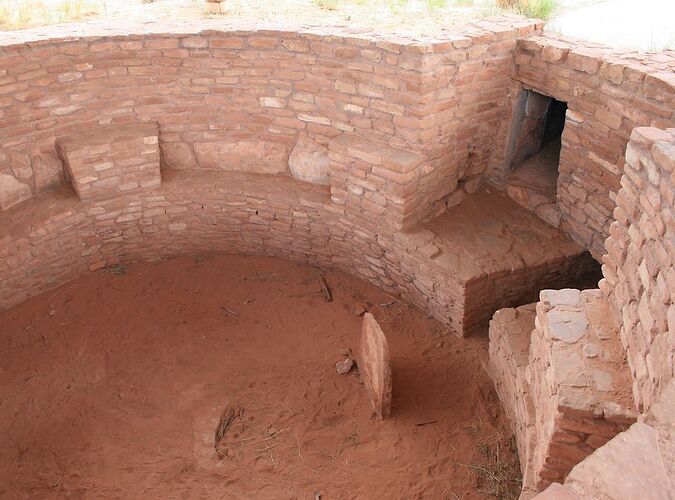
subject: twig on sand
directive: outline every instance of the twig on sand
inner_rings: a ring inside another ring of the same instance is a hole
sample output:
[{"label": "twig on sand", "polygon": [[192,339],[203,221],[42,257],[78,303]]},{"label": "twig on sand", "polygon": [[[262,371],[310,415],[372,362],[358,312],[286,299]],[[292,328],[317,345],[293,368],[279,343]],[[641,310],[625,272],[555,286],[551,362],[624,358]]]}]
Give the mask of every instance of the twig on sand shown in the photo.
[{"label": "twig on sand", "polygon": [[254,450],[257,452],[261,452],[268,451],[272,449],[277,446],[277,443],[276,443]]},{"label": "twig on sand", "polygon": [[442,497],[445,498],[445,494],[448,492],[450,493],[455,500],[460,500],[459,498],[453,491],[446,488],[441,494]]},{"label": "twig on sand", "polygon": [[332,302],[333,300],[332,294],[326,283],[325,279],[324,278],[324,271],[320,269],[322,268],[316,267],[317,275],[321,285],[325,298],[327,302]]},{"label": "twig on sand", "polygon": [[429,420],[431,421],[425,421],[414,424],[418,427],[437,423],[437,420]]},{"label": "twig on sand", "polygon": [[226,455],[228,450],[224,447],[225,441],[225,436],[235,419],[242,419],[244,410],[236,403],[234,404],[228,404],[225,408],[222,413],[215,431],[214,442],[214,448],[218,456],[222,460]]},{"label": "twig on sand", "polygon": [[243,409],[236,404],[228,404],[222,413],[218,425],[215,432],[215,436],[216,444],[223,439],[225,435],[236,418],[241,418],[243,414]]},{"label": "twig on sand", "polygon": [[[250,446],[254,445],[261,444],[272,439],[274,439],[284,432],[288,431],[291,428],[286,428],[281,430],[272,432],[273,433],[267,433],[257,436],[239,439],[232,442],[234,444],[247,443],[241,446]],[[255,442],[249,442],[253,440]]]},{"label": "twig on sand", "polygon": [[288,411],[291,415],[293,418],[295,415],[294,413],[287,404],[282,402],[282,404]]},{"label": "twig on sand", "polygon": [[236,317],[239,317],[239,313],[233,310],[227,308],[223,306],[220,306],[223,311]]},{"label": "twig on sand", "polygon": [[298,436],[295,433],[295,437],[297,444],[297,452],[299,456],[300,457],[304,467],[308,470],[316,474],[320,473],[323,466],[318,470],[312,468],[307,465],[303,456],[301,452],[301,448]]}]

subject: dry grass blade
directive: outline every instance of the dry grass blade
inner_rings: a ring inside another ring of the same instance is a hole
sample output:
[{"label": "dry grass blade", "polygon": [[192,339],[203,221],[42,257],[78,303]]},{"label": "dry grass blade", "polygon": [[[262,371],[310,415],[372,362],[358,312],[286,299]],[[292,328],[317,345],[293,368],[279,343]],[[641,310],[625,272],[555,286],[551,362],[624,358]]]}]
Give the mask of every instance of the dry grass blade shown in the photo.
[{"label": "dry grass blade", "polygon": [[238,312],[227,308],[223,306],[221,306],[221,309],[226,313],[232,315],[236,317],[239,317],[239,313]]},{"label": "dry grass blade", "polygon": [[480,453],[483,457],[483,463],[464,465],[475,471],[478,477],[479,484],[476,490],[481,493],[492,496],[499,499],[518,499],[521,488],[521,474],[519,465],[517,460],[510,459],[507,454],[503,454],[499,441],[494,447],[493,447],[482,442],[478,447]]},{"label": "dry grass blade", "polygon": [[234,404],[228,404],[225,408],[222,413],[215,431],[214,442],[214,449],[221,460],[226,454],[226,449],[224,446],[225,437],[233,422],[237,419],[241,419],[243,416],[243,409],[236,403]]},{"label": "dry grass blade", "polygon": [[324,278],[324,271],[317,267],[316,269],[318,277],[319,280],[322,287],[322,290],[324,294],[324,296],[327,302],[332,302],[333,300],[332,294]]}]

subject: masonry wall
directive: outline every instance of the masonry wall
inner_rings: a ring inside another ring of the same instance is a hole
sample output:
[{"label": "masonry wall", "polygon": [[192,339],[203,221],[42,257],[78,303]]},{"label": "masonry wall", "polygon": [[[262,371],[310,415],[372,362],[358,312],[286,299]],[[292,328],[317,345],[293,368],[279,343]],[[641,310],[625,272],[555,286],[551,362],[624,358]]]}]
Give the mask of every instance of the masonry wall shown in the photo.
[{"label": "masonry wall", "polygon": [[490,324],[489,368],[497,392],[504,406],[517,442],[523,481],[524,498],[528,498],[554,481],[562,482],[573,467],[635,421],[636,416],[628,389],[630,378],[625,355],[612,320],[607,301],[600,290],[543,290],[537,303],[515,309],[501,309],[495,313]]},{"label": "masonry wall", "polygon": [[604,257],[602,288],[608,296],[620,329],[620,336],[627,353],[632,372],[634,398],[641,413],[649,410],[667,384],[674,376],[675,358],[675,243],[675,213],[673,209],[675,193],[675,129],[661,130],[650,128],[638,128],[633,131],[626,155],[625,172],[617,198],[617,207],[607,243],[607,253]]},{"label": "masonry wall", "polygon": [[[79,36],[65,38],[60,28],[0,36],[0,174],[13,194],[2,196],[1,210],[62,183],[62,167],[54,149],[55,139],[98,125],[145,121],[158,121],[163,166],[180,169],[216,169],[281,174],[288,174],[287,160],[301,132],[322,147],[343,132],[378,144],[423,154],[426,160],[406,175],[412,190],[432,208],[419,216],[443,212],[445,199],[463,180],[475,188],[491,161],[499,161],[494,138],[500,135],[516,39],[541,26],[519,18],[473,24],[462,33],[439,40],[391,39],[324,31],[239,30],[208,22],[153,27],[163,33],[135,35],[148,29],[143,25],[116,32],[93,26]],[[345,186],[332,184],[337,197],[343,196]]]},{"label": "masonry wall", "polygon": [[561,212],[563,229],[592,252],[598,260],[605,252],[604,243],[609,234],[609,229],[624,167],[624,157],[630,134],[634,127],[643,126],[666,128],[675,126],[675,54],[671,51],[655,54],[640,54],[621,51],[545,33],[524,38],[518,42],[515,57],[516,68],[515,77],[524,87],[569,103],[562,139],[557,196],[558,207]]},{"label": "masonry wall", "polygon": [[[624,498],[627,491],[655,498],[668,498],[671,489],[668,462],[672,454],[675,337],[675,310],[672,294],[675,284],[674,218],[675,180],[675,129],[634,128],[626,152],[626,162],[607,241],[600,290],[572,291],[542,291],[531,336],[527,326],[533,314],[525,308],[498,310],[490,324],[490,369],[498,393],[508,412],[519,448],[525,498],[554,481],[565,482],[568,491],[557,484],[536,498],[578,498],[594,497]],[[626,428],[635,415],[639,421],[626,432],[616,434]]]}]

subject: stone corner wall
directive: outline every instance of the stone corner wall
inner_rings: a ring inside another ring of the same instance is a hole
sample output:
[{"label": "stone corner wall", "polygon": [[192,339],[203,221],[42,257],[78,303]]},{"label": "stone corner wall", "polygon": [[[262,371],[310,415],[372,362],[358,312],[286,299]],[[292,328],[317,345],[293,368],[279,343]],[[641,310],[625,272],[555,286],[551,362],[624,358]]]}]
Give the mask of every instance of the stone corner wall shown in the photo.
[{"label": "stone corner wall", "polygon": [[632,400],[625,395],[630,382],[624,354],[614,329],[607,303],[600,290],[543,290],[539,303],[512,309],[503,309],[496,312],[490,324],[489,370],[516,437],[523,476],[523,494],[527,497],[545,488],[552,482],[562,482],[572,468],[595,450],[635,421]]},{"label": "stone corner wall", "polygon": [[[632,132],[626,153],[626,162],[608,239],[600,289],[580,292],[575,290],[543,291],[536,307],[535,327],[530,337],[529,356],[526,364],[522,352],[528,329],[514,320],[519,316],[507,310],[497,312],[490,326],[490,362],[497,392],[507,408],[519,445],[524,476],[524,497],[530,497],[553,482],[538,498],[621,498],[636,496],[659,499],[669,497],[672,485],[673,396],[674,392],[675,310],[671,294],[675,286],[675,219],[673,209],[675,173],[675,129],[637,128]],[[531,415],[525,411],[509,411],[517,406],[519,398],[531,398]],[[523,369],[528,390],[512,389],[523,384]]]},{"label": "stone corner wall", "polygon": [[554,483],[542,493],[536,496],[537,500],[578,500],[590,498],[603,498],[620,500],[628,498],[636,498],[654,500],[672,500],[675,485],[675,408],[672,403],[675,399],[675,381],[671,380],[647,414],[625,431],[619,434],[575,467],[566,478],[564,485]]},{"label": "stone corner wall", "polygon": [[526,470],[531,466],[533,483],[523,485],[538,491],[553,481],[562,481],[570,470],[583,459],[618,433],[626,429],[635,419],[632,401],[626,394],[630,380],[624,353],[613,326],[607,302],[599,290],[565,290],[543,290],[537,306],[537,313],[530,351],[528,374],[536,416],[532,429],[536,445],[529,462],[524,465]]},{"label": "stone corner wall", "polygon": [[514,77],[523,87],[567,103],[568,107],[562,139],[557,190],[557,204],[562,215],[562,229],[592,252],[599,261],[605,252],[604,242],[609,235],[609,229],[623,172],[626,147],[634,127],[650,127],[667,128],[675,125],[675,51],[666,51],[655,54],[645,54],[622,51],[545,32],[531,35],[518,41],[515,57],[516,71]]},{"label": "stone corner wall", "polygon": [[621,180],[621,188],[617,196],[617,207],[614,212],[615,219],[610,228],[610,236],[607,241],[607,253],[603,259],[603,272],[605,277],[601,286],[608,297],[620,329],[621,340],[626,350],[633,378],[633,394],[640,413],[648,411],[665,386],[674,377],[675,361],[675,242],[675,213],[673,209],[675,194],[675,129],[635,128],[626,152],[625,173]]}]

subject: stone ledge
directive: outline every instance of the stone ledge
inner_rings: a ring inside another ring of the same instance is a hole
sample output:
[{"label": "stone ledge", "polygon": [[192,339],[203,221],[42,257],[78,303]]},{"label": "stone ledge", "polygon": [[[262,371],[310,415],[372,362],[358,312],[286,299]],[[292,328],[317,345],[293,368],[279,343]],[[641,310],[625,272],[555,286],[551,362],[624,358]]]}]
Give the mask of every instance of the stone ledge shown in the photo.
[{"label": "stone ledge", "polygon": [[[584,269],[584,252],[579,246],[516,205],[503,194],[473,194],[451,212],[406,233],[397,233],[368,218],[349,214],[331,201],[328,187],[295,180],[291,177],[216,171],[181,171],[165,169],[162,185],[109,199],[79,201],[68,189],[45,193],[1,214],[0,257],[9,264],[0,270],[0,307],[7,307],[84,272],[123,260],[151,260],[182,253],[217,251],[277,255],[344,269],[403,297],[419,306],[463,336],[484,325],[493,312],[553,282],[575,281],[580,268]],[[537,235],[539,242],[521,241],[512,221],[519,221],[526,229],[524,235]],[[474,293],[478,289],[509,289],[509,293]],[[529,254],[537,260],[524,259]]]}]

